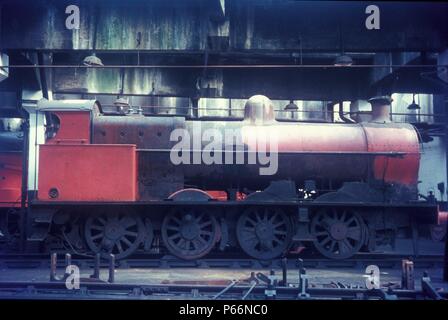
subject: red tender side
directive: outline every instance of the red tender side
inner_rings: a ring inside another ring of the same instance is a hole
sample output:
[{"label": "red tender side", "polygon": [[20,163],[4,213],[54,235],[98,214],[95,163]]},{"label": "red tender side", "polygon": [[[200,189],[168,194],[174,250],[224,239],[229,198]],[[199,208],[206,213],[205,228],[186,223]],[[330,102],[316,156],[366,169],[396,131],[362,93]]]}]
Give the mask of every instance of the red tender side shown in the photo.
[{"label": "red tender side", "polygon": [[0,153],[0,207],[12,207],[19,206],[21,201],[22,169],[22,157],[21,153]]},{"label": "red tender side", "polygon": [[57,144],[40,145],[39,171],[38,186],[39,184],[38,199],[45,201],[137,201],[137,163],[135,145],[107,145],[81,144],[77,145]]}]

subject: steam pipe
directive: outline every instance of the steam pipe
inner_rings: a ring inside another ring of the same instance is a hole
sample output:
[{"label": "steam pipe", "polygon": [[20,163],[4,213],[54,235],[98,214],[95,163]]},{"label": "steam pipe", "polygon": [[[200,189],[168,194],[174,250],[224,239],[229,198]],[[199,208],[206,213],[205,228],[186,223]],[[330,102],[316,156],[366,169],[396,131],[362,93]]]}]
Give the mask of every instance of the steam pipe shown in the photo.
[{"label": "steam pipe", "polygon": [[356,123],[355,121],[346,117],[343,112],[343,101],[339,101],[339,116],[344,122],[349,123]]}]

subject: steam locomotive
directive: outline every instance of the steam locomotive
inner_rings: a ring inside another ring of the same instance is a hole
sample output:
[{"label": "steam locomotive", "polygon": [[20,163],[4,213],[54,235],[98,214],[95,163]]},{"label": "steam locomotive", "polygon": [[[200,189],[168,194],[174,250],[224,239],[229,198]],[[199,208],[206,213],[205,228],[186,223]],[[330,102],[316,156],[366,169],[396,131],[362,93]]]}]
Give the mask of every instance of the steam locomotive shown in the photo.
[{"label": "steam locomotive", "polygon": [[182,259],[198,259],[213,251],[239,250],[256,259],[267,260],[279,257],[298,247],[312,247],[329,259],[346,259],[362,251],[374,252],[379,244],[393,244],[396,239],[417,237],[422,228],[438,222],[438,207],[433,196],[420,198],[417,190],[420,150],[419,136],[413,125],[393,123],[389,120],[390,97],[371,98],[372,110],[370,121],[354,123],[302,122],[281,121],[275,118],[272,102],[266,96],[254,96],[246,101],[243,118],[230,120],[160,115],[145,116],[140,113],[106,114],[97,100],[39,100],[36,105],[25,106],[28,116],[27,127],[23,135],[25,148],[21,150],[16,145],[3,143],[0,159],[0,183],[1,229],[8,234],[10,217],[16,217],[17,229],[27,247],[43,250],[58,247],[68,248],[73,252],[114,254],[119,260],[137,252],[159,253],[166,252]]}]

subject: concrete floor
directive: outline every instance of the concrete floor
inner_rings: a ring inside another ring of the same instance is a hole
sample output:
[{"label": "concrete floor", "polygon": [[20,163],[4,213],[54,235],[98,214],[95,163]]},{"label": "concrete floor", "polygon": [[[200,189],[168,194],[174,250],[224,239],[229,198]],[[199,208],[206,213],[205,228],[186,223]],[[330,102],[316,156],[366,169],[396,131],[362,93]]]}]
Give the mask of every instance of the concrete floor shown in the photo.
[{"label": "concrete floor", "polygon": [[[140,269],[135,268],[131,269],[117,269],[115,273],[115,282],[120,283],[150,285],[148,284],[201,284],[226,285],[232,280],[243,280],[249,278],[251,271],[261,272],[267,275],[270,270],[262,269],[258,270],[240,269],[236,270],[222,269]],[[312,287],[331,287],[333,283],[339,282],[346,285],[365,287],[365,281],[364,270],[358,269],[341,269],[308,269],[307,273],[310,277],[309,281]],[[35,269],[4,269],[0,270],[0,281],[18,281],[41,282],[49,281],[49,269],[33,268]],[[382,286],[399,285],[401,280],[401,270],[388,269],[381,270],[380,279]],[[448,292],[448,284],[442,281],[443,270],[438,268],[436,269],[427,270],[436,288],[441,288]],[[288,270],[288,282],[297,284],[298,280],[297,270]],[[420,280],[425,270],[421,269],[415,269],[415,284],[417,289],[420,288]],[[108,269],[101,269],[100,278],[105,281],[108,279]],[[81,270],[81,278],[88,278],[93,270]],[[281,279],[281,270],[275,270],[279,280]],[[63,269],[58,269],[58,275],[62,276],[64,271]]]},{"label": "concrete floor", "polygon": [[[232,280],[243,280],[249,278],[251,271],[269,274],[269,269],[261,269],[197,268],[156,268],[152,269],[146,268],[128,268],[115,270],[115,282],[120,283],[149,285],[150,284],[201,284],[226,285]],[[307,272],[311,286],[320,287],[331,287],[333,283],[339,282],[346,285],[365,287],[366,279],[363,268],[341,268],[309,268]],[[13,269],[0,267],[0,282],[7,281],[18,281],[41,282],[49,281],[50,270],[45,268]],[[401,271],[398,267],[394,269],[389,268],[381,270],[380,279],[382,286],[401,285]],[[444,243],[435,243],[431,241],[419,241],[420,254],[433,255],[442,255]],[[442,281],[443,270],[439,268],[432,268],[428,270],[435,287],[448,291],[448,283]],[[298,271],[291,268],[288,272],[288,283],[298,283]],[[416,289],[420,289],[420,280],[425,269],[415,269],[414,273]],[[88,269],[81,269],[81,278],[89,278],[93,271]],[[409,242],[398,243],[399,247],[409,248],[409,254],[412,255],[412,247]],[[101,269],[100,278],[106,282],[108,276],[108,269]],[[59,267],[57,275],[62,277],[64,270]],[[275,270],[279,280],[281,279],[281,269]]]}]

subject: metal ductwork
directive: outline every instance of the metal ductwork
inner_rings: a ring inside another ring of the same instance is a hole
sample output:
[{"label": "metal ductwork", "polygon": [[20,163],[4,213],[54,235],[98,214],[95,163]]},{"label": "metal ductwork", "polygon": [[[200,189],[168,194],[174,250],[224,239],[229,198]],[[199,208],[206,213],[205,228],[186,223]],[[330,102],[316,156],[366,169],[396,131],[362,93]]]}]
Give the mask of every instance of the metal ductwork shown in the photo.
[{"label": "metal ductwork", "polygon": [[350,116],[354,121],[358,123],[363,122],[370,122],[372,118],[372,108],[370,103],[369,103],[365,100],[355,100],[350,103]]}]

